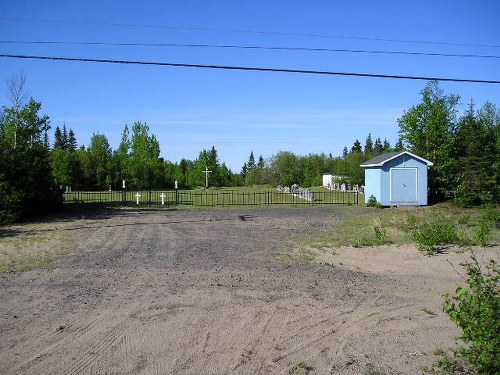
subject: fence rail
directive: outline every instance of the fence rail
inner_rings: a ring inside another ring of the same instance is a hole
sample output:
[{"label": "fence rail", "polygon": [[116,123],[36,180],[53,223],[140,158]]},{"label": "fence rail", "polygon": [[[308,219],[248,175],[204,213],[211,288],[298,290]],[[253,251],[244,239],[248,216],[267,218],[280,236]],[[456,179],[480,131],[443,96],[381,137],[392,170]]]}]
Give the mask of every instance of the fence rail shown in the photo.
[{"label": "fence rail", "polygon": [[266,191],[211,190],[148,190],[146,191],[80,191],[64,193],[64,203],[71,204],[104,204],[126,206],[176,206],[183,205],[203,207],[228,206],[263,206],[286,205],[331,205],[335,204],[348,205],[359,205],[359,196],[358,192],[340,191],[329,191],[329,190],[314,192],[306,199],[297,194],[287,193],[272,190]]}]

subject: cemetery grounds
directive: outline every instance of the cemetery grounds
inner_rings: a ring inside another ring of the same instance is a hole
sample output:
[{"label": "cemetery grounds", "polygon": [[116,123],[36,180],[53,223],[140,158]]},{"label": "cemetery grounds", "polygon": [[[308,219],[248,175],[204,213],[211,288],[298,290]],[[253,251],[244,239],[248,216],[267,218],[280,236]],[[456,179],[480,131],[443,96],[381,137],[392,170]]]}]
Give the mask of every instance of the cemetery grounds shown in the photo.
[{"label": "cemetery grounds", "polygon": [[[125,208],[84,210],[51,217],[43,221],[0,228],[0,261],[6,272],[0,273],[0,374],[355,374],[421,374],[421,368],[435,362],[438,351],[453,347],[458,330],[442,311],[443,293],[451,292],[464,281],[459,263],[469,259],[469,253],[452,249],[433,257],[422,255],[414,245],[386,245],[361,248],[329,245],[320,239],[339,229],[346,218],[369,217],[375,211],[364,207],[323,206],[237,209],[187,210],[140,210]],[[499,246],[474,249],[480,259],[499,258]],[[395,218],[403,212],[395,210]]]}]

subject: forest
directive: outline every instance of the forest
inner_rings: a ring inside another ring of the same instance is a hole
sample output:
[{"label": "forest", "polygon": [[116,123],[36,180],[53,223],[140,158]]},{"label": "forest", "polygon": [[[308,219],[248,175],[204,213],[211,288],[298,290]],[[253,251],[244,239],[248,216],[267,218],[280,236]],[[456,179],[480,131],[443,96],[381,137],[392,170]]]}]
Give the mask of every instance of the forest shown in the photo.
[{"label": "forest", "polygon": [[[356,138],[351,147],[345,146],[340,156],[322,154],[297,155],[289,151],[282,151],[264,158],[261,154],[257,159],[252,151],[240,171],[231,171],[219,158],[215,148],[201,150],[196,160],[183,160],[174,163],[161,157],[160,144],[146,122],[136,122],[130,126],[124,125],[120,144],[115,151],[111,147],[105,134],[94,133],[88,146],[78,144],[76,133],[64,124],[51,131],[49,116],[41,114],[43,105],[32,98],[28,102],[23,101],[24,80],[20,79],[9,86],[10,107],[1,107],[0,119],[0,222],[7,222],[54,210],[62,200],[62,193],[67,190],[96,190],[121,189],[123,179],[129,189],[173,189],[176,180],[180,189],[205,187],[205,167],[210,171],[210,187],[267,185],[272,186],[298,184],[303,187],[318,186],[322,184],[322,173],[327,172],[344,178],[348,183],[360,185],[364,184],[364,171],[359,165],[375,156],[386,152],[407,150],[435,163],[429,172],[430,201],[451,199],[464,206],[498,203],[500,179],[500,111],[494,104],[487,102],[478,109],[472,99],[464,113],[459,113],[460,99],[457,95],[445,94],[437,81],[430,81],[421,92],[421,102],[405,111],[398,120],[399,129],[398,142],[393,146],[386,140],[368,134],[363,144]],[[31,202],[37,201],[36,211]]]}]

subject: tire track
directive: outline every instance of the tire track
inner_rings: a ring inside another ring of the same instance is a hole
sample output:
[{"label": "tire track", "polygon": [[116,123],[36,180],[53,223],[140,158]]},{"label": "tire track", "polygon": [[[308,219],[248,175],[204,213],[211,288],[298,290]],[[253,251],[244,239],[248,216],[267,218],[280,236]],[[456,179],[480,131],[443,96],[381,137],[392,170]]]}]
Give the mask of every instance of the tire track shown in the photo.
[{"label": "tire track", "polygon": [[[97,341],[98,344],[90,345],[86,353],[81,353],[70,366],[62,369],[57,372],[50,372],[50,374],[59,375],[74,375],[80,373],[100,360],[108,351],[113,345],[122,339],[126,331],[130,328],[131,324],[135,319],[134,316],[146,307],[141,303],[137,303],[132,309],[133,310],[127,312],[125,317],[106,331],[97,332],[93,332],[92,337],[88,338],[93,341]],[[109,311],[104,314],[109,315]]]}]

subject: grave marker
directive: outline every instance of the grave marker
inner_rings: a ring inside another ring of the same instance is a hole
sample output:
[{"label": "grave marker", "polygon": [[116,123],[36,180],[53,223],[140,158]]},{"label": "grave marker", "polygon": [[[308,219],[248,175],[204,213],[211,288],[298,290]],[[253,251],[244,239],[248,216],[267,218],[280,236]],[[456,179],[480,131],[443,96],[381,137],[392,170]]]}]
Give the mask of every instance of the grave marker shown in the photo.
[{"label": "grave marker", "polygon": [[206,188],[208,188],[208,174],[212,172],[213,171],[209,171],[207,165],[205,171],[202,172],[206,174]]}]

